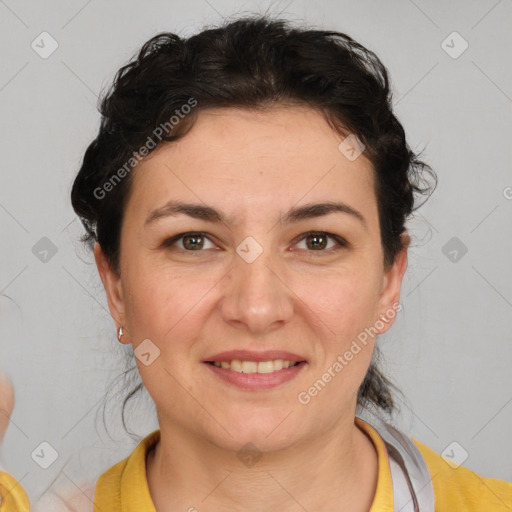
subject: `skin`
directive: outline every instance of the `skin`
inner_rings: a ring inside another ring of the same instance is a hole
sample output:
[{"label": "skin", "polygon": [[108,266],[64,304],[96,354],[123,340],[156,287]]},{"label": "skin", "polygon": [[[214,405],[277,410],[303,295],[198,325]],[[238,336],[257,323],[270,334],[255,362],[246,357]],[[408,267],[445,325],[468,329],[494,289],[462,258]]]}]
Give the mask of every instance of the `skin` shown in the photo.
[{"label": "skin", "polygon": [[[137,166],[122,226],[120,276],[113,272],[97,243],[94,254],[115,323],[124,327],[123,343],[132,343],[134,349],[147,338],[160,349],[160,355],[148,367],[136,359],[141,377],[156,406],[162,438],[147,458],[147,477],[151,495],[158,512],[181,510],[278,510],[368,511],[377,485],[377,455],[371,440],[354,424],[357,392],[371,361],[375,337],[306,406],[298,402],[297,394],[308,389],[350,346],[355,337],[396,306],[407,261],[408,236],[403,237],[407,247],[399,253],[392,268],[384,269],[372,164],[363,155],[351,162],[337,148],[342,139],[316,110],[304,107],[283,105],[258,112],[231,108],[202,111],[190,133],[175,143],[160,147]],[[245,391],[219,380],[203,362],[208,356],[230,349],[266,350],[277,349],[300,354],[307,362],[295,379],[268,391]],[[211,206],[225,213],[226,223],[211,222],[182,215],[165,217],[144,226],[148,214],[171,199]],[[336,212],[286,225],[279,221],[291,207],[328,201],[344,201],[365,217],[366,227],[351,215]],[[186,231],[203,231],[209,234],[202,249],[188,250],[178,241],[174,246],[162,247],[163,240]],[[335,250],[336,242],[330,239],[326,248],[316,249],[299,238],[310,230],[334,233],[350,244]],[[257,240],[264,252],[252,263],[245,262],[235,250],[248,235]],[[251,468],[242,464],[236,453],[248,442],[255,445],[263,457]],[[391,318],[378,333],[384,333],[394,322]]]}]

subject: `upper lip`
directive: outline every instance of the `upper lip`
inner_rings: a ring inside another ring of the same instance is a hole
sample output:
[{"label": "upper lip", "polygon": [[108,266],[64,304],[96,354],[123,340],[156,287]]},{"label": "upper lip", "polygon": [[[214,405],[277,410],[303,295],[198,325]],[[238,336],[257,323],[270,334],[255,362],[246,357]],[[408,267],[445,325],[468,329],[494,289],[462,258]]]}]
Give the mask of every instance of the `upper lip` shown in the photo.
[{"label": "upper lip", "polygon": [[237,360],[246,361],[252,361],[259,362],[275,360],[279,360],[279,359],[292,362],[300,362],[305,361],[305,358],[299,355],[290,352],[278,350],[269,350],[260,352],[245,350],[232,350],[219,353],[205,359],[204,362],[217,362]]}]

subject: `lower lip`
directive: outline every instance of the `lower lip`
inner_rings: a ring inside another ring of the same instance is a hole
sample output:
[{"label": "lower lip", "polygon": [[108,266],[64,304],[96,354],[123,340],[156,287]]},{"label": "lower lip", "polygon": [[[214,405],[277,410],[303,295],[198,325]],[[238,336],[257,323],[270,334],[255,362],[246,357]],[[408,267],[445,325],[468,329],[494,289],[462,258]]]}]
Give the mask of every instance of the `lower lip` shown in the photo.
[{"label": "lower lip", "polygon": [[262,390],[274,388],[291,380],[298,375],[306,364],[305,362],[301,362],[292,367],[268,373],[248,373],[238,372],[213,365],[208,363],[204,363],[215,375],[227,382],[245,390]]}]

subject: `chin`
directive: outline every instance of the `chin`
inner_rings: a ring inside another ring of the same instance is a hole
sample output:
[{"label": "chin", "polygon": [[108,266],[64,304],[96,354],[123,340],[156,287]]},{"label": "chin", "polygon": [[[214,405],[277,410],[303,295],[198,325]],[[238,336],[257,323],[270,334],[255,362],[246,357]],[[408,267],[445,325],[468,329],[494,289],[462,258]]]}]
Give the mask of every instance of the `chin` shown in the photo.
[{"label": "chin", "polygon": [[218,440],[218,444],[226,449],[237,451],[242,447],[251,444],[255,446],[262,452],[267,452],[280,450],[288,448],[293,442],[299,439],[299,426],[293,421],[291,411],[286,411],[281,408],[278,412],[267,411],[267,414],[255,412],[251,415],[238,414],[234,417],[225,421],[224,425],[229,434],[222,430],[222,438]]}]

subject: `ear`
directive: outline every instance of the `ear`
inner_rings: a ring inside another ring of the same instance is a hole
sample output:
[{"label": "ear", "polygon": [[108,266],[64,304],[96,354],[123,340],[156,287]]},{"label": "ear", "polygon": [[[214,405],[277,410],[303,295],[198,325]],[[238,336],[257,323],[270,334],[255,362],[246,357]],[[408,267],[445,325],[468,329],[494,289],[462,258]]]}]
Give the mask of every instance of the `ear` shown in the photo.
[{"label": "ear", "polygon": [[378,317],[385,326],[376,330],[381,334],[385,333],[391,326],[394,322],[397,312],[402,308],[399,304],[401,286],[403,277],[407,268],[407,254],[410,241],[410,237],[406,232],[401,235],[402,241],[404,247],[397,253],[392,267],[385,272],[378,304]]},{"label": "ear", "polygon": [[[121,276],[116,274],[112,269],[99,243],[95,243],[94,250],[94,255],[98,271],[105,289],[107,297],[110,312],[116,324],[117,328],[126,325],[125,308],[121,278]],[[123,343],[127,343],[127,341],[123,341]]]}]

